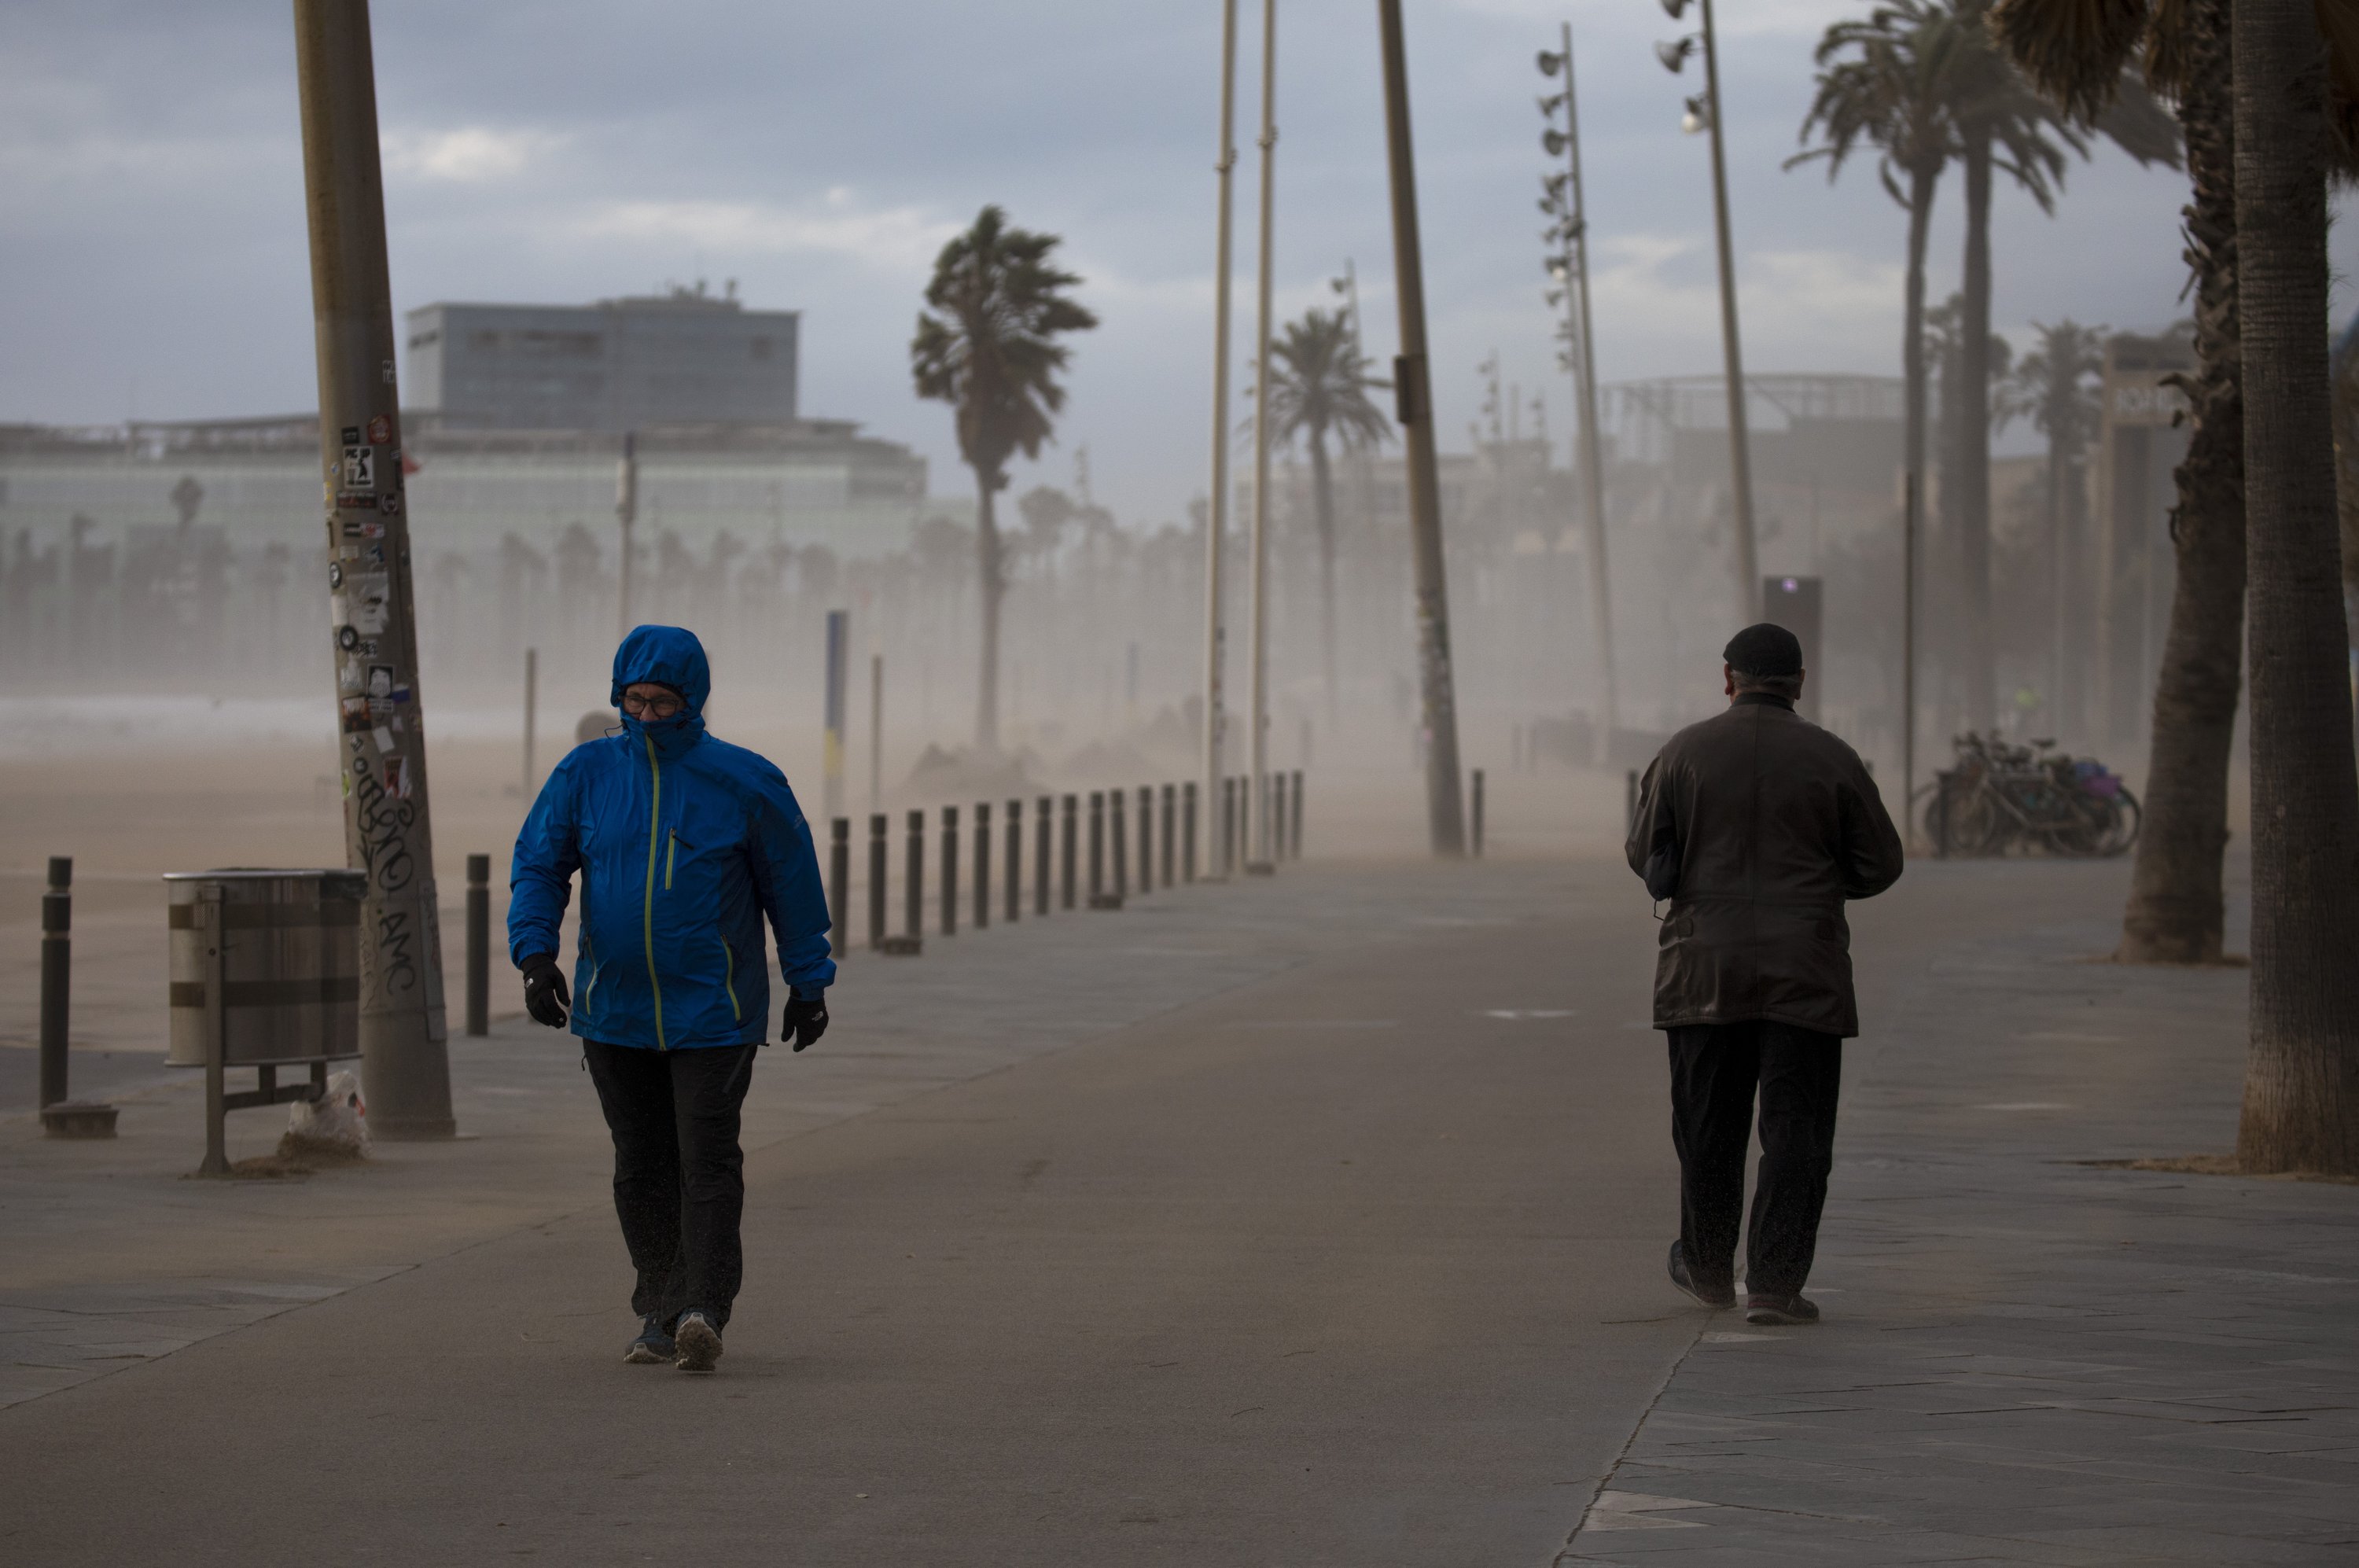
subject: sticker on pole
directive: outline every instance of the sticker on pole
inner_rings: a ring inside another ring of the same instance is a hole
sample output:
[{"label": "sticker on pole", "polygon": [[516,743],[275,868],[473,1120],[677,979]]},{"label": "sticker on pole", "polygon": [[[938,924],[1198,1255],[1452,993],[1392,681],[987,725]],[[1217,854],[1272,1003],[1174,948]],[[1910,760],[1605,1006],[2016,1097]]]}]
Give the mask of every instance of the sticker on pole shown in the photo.
[{"label": "sticker on pole", "polygon": [[385,445],[389,443],[391,439],[391,421],[386,414],[380,414],[371,418],[367,427],[368,441],[373,445]]},{"label": "sticker on pole", "polygon": [[360,444],[348,444],[343,447],[342,466],[342,483],[347,487],[359,490],[373,490],[375,486],[375,452],[373,448]]}]

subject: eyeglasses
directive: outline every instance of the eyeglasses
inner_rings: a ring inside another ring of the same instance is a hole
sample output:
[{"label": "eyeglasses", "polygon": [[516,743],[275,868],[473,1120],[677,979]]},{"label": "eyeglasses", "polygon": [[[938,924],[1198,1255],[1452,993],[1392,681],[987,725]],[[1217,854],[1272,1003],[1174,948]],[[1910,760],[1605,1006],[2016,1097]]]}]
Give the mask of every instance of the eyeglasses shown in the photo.
[{"label": "eyeglasses", "polygon": [[683,705],[681,698],[669,693],[643,694],[636,691],[625,691],[622,703],[624,711],[634,715],[651,714],[658,718],[668,718],[679,713]]}]

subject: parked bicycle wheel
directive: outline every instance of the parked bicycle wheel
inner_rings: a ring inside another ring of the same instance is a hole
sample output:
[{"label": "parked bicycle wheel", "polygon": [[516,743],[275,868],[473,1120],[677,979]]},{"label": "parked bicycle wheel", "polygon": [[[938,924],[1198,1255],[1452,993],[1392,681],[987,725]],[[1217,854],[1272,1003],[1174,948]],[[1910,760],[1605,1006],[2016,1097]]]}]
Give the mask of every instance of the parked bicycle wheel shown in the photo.
[{"label": "parked bicycle wheel", "polygon": [[2125,786],[2122,786],[2115,794],[2114,821],[2101,840],[2096,853],[2106,857],[2115,857],[2126,853],[2136,843],[2142,826],[2142,808],[2135,794]]}]

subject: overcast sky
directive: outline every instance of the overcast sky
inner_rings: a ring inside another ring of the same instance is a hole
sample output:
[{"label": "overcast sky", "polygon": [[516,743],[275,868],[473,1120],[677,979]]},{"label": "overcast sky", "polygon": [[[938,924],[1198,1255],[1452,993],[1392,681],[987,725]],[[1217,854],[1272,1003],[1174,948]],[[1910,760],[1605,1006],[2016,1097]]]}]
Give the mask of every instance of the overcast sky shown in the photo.
[{"label": "overcast sky", "polygon": [[[1218,0],[907,0],[890,6],[606,0],[379,0],[374,20],[397,308],[444,299],[577,302],[684,281],[735,279],[749,304],[804,311],[803,412],[853,419],[931,458],[937,494],[963,492],[948,410],[910,394],[906,345],[933,252],[985,201],[1059,235],[1103,326],[1079,341],[1060,442],[1016,483],[1071,483],[1075,449],[1086,444],[1097,493],[1134,523],[1178,518],[1207,465]],[[0,27],[0,419],[72,423],[309,409],[314,395],[289,8],[282,0],[10,0]],[[1609,380],[1718,368],[1706,140],[1679,131],[1681,93],[1648,49],[1680,30],[1649,1],[1407,0],[1434,366],[1445,447],[1462,446],[1482,395],[1474,367],[1495,348],[1509,379],[1547,395],[1551,431],[1565,434],[1571,397],[1553,363],[1533,199],[1542,169],[1533,57],[1569,13],[1581,57],[1601,375]],[[1897,372],[1902,218],[1862,164],[1832,188],[1817,170],[1781,172],[1810,91],[1810,49],[1828,21],[1864,9],[1864,0],[1723,0],[1723,71],[1748,370]],[[1356,262],[1375,353],[1392,353],[1389,240],[1373,0],[1284,0],[1279,19],[1277,289],[1280,318],[1331,300],[1326,279]],[[1996,321],[2007,332],[2055,319],[2154,328],[2179,314],[2181,178],[2105,150],[2074,170],[2054,219],[2013,191],[1997,201]],[[1237,329],[1249,349],[1258,65],[1248,48],[1241,76]],[[1933,241],[1933,298],[1955,288],[1962,197],[1948,185]],[[1246,5],[1243,33],[1257,44],[1259,5]]]}]

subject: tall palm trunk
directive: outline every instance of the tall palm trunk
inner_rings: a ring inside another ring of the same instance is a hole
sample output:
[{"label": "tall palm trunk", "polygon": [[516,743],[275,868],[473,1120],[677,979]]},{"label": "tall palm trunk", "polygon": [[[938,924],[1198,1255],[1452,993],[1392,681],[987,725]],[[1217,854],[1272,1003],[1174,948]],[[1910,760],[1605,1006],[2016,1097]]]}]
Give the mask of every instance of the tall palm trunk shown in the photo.
[{"label": "tall palm trunk", "polygon": [[2045,484],[2047,549],[2051,606],[2045,727],[2051,736],[2064,731],[2062,697],[2069,604],[2064,496],[2071,466],[2064,409],[2052,409]]},{"label": "tall palm trunk", "polygon": [[1991,538],[1989,484],[1991,264],[1989,233],[1993,168],[1992,135],[1986,126],[1968,128],[1962,158],[1967,207],[1961,320],[1962,383],[1966,401],[1956,412],[1959,450],[1957,506],[1963,611],[1962,680],[1966,723],[1970,728],[1988,733],[1995,724],[1995,687],[1990,569]]},{"label": "tall palm trunk", "polygon": [[998,684],[1001,609],[1005,590],[1002,542],[995,523],[995,500],[997,476],[976,470],[978,492],[977,533],[981,619],[981,644],[978,674],[976,746],[983,753],[995,753],[998,747]]},{"label": "tall palm trunk", "polygon": [[1339,705],[1336,616],[1336,531],[1332,468],[1324,440],[1324,428],[1313,425],[1309,431],[1313,488],[1314,510],[1320,550],[1321,634],[1328,724],[1331,732],[1336,724]]},{"label": "tall palm trunk", "polygon": [[2243,341],[2251,618],[2253,824],[2251,1039],[2237,1151],[2246,1171],[2359,1171],[2359,783],[2355,783],[2338,553],[2326,343],[2328,292],[2324,169],[2324,50],[2310,0],[2234,0],[2233,27],[2240,310]]},{"label": "tall palm trunk", "polygon": [[2195,275],[2196,375],[2188,387],[2194,424],[2186,457],[2177,470],[2178,501],[2171,522],[2178,562],[2174,593],[2154,698],[2145,823],[2136,852],[2118,958],[2125,962],[2210,963],[2222,954],[2228,783],[2241,674],[2245,568],[2245,439],[2238,322],[2236,165],[2229,0],[2191,0],[2184,25],[2186,77],[2179,105],[2192,192],[2184,212],[2188,258]]},{"label": "tall palm trunk", "polygon": [[[1929,391],[1924,333],[1926,270],[1930,222],[1940,176],[1940,164],[1912,169],[1909,188],[1904,318],[1905,443],[1904,448],[1904,529],[1913,527],[1919,537],[1902,540],[1903,571],[1908,572],[1922,547],[1927,454]],[[1912,788],[1918,693],[1913,689],[1905,693],[1901,719],[1904,729],[1904,789]],[[1914,613],[1921,584],[1904,583],[1904,637],[1913,645],[1903,649],[1904,666],[1913,669],[1919,637]],[[1910,806],[1903,800],[1904,822]]]}]

